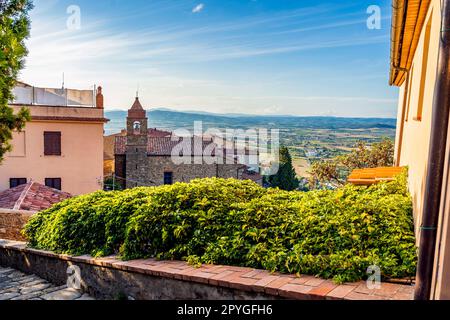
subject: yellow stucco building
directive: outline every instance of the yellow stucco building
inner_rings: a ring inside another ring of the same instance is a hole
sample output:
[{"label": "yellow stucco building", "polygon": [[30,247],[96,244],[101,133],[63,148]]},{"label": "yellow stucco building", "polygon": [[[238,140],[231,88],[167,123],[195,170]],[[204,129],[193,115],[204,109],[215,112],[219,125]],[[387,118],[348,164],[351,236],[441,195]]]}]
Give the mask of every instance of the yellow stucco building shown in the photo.
[{"label": "yellow stucco building", "polygon": [[416,282],[416,299],[450,299],[450,227],[449,220],[450,180],[448,175],[450,166],[449,112],[450,104],[450,71],[449,67],[450,41],[450,0],[445,0],[397,0],[393,2],[390,84],[400,87],[395,154],[396,166],[407,166],[409,173],[409,187],[413,198],[415,226],[419,250],[419,261]]},{"label": "yellow stucco building", "polygon": [[25,129],[21,132],[14,132],[12,142],[13,150],[5,155],[4,159],[0,166],[0,191],[33,181],[76,195],[93,192],[102,188],[103,182],[103,135],[105,122],[103,106],[103,96],[100,88],[93,90],[79,90],[35,88],[20,82],[15,89],[17,99],[10,104],[15,113],[23,107],[27,107],[31,114],[31,121],[26,123]]}]

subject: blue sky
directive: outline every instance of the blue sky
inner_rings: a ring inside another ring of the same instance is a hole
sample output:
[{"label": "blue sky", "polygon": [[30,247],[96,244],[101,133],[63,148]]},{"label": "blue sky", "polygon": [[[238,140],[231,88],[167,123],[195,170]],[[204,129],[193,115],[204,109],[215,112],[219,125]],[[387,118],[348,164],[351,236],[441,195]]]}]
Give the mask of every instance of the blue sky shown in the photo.
[{"label": "blue sky", "polygon": [[[63,71],[67,88],[89,88],[95,84],[103,86],[107,109],[127,109],[132,103],[138,86],[141,100],[146,108],[166,107],[181,110],[196,110],[226,113],[357,116],[368,117],[396,117],[397,89],[388,86],[389,61],[390,1],[364,0],[321,1],[297,0],[134,0],[128,1],[112,0],[92,1],[35,0],[35,8],[32,12],[32,35],[28,42],[30,53],[21,79],[36,86],[60,86]],[[381,30],[367,29],[367,9],[371,4],[381,7]],[[67,21],[72,16],[66,12],[70,4],[80,7],[80,28],[76,30],[67,28]]]}]

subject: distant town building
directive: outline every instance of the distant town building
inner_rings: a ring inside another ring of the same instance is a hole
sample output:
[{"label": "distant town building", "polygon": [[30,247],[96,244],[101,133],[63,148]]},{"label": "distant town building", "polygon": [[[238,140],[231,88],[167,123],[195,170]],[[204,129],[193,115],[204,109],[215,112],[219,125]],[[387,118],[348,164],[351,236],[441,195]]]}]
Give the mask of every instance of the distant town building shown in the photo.
[{"label": "distant town building", "polygon": [[27,107],[31,114],[31,120],[22,132],[14,132],[12,142],[13,150],[5,155],[4,159],[0,166],[0,191],[31,182],[35,182],[75,195],[90,193],[102,189],[103,177],[103,131],[104,123],[108,121],[104,116],[102,88],[83,90],[40,88],[34,87],[19,82],[14,90],[15,98],[10,104],[14,112],[18,112],[21,107]]},{"label": "distant town building", "polygon": [[[221,151],[211,137],[177,137],[171,132],[148,128],[148,121],[146,113],[137,97],[134,103],[128,111],[127,124],[127,129],[120,134],[115,135],[115,162],[114,169],[117,180],[125,189],[140,186],[155,186],[180,182],[188,182],[196,178],[218,177],[223,178],[250,179],[262,185],[262,177],[258,172],[253,172],[244,164],[239,163],[236,156],[224,147]],[[176,163],[173,158],[174,154],[189,160],[182,163]]]}]

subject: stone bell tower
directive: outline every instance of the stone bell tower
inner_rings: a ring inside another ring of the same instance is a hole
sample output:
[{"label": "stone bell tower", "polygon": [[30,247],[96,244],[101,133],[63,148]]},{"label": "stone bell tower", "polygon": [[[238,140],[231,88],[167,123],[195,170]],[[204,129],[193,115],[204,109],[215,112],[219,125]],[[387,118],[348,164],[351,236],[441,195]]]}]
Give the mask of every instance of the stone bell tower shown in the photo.
[{"label": "stone bell tower", "polygon": [[128,110],[127,123],[126,154],[126,188],[131,188],[144,185],[145,178],[148,173],[147,147],[148,141],[148,121],[146,113],[141,104],[138,97],[136,97],[135,101],[131,108]]}]

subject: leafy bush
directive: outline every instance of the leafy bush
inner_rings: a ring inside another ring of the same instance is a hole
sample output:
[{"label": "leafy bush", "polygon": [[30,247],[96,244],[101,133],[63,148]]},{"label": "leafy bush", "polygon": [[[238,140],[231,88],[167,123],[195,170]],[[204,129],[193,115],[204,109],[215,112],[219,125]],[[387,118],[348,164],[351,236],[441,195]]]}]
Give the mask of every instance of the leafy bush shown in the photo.
[{"label": "leafy bush", "polygon": [[24,229],[32,247],[63,253],[103,255],[119,252],[123,259],[154,257],[161,259],[183,259],[195,264],[210,263],[245,266],[289,273],[311,274],[341,282],[363,279],[369,266],[374,264],[380,266],[383,277],[407,277],[415,274],[416,252],[413,228],[411,200],[406,188],[406,176],[402,175],[394,182],[367,187],[346,186],[333,191],[327,190],[305,192],[264,189],[249,181],[210,179],[196,180],[189,184],[178,183],[171,186],[140,188],[118,192],[99,192],[70,199],[34,216]]},{"label": "leafy bush", "polygon": [[84,254],[89,253],[95,256],[101,256],[111,254],[117,251],[125,239],[126,225],[130,217],[148,198],[153,190],[149,188],[137,188],[132,190],[111,192],[99,191],[91,194],[69,199],[57,204],[51,208],[34,215],[25,227],[25,234],[29,238],[30,246],[63,253],[78,254]]},{"label": "leafy bush", "polygon": [[372,144],[369,148],[364,141],[360,141],[356,144],[354,149],[350,153],[338,156],[331,159],[326,159],[313,162],[310,174],[309,181],[310,189],[319,189],[326,185],[331,185],[337,187],[342,186],[346,183],[348,175],[355,169],[383,167],[388,167],[393,165],[394,153],[394,141],[393,141],[385,137],[382,141]]}]

